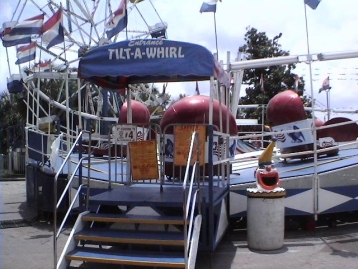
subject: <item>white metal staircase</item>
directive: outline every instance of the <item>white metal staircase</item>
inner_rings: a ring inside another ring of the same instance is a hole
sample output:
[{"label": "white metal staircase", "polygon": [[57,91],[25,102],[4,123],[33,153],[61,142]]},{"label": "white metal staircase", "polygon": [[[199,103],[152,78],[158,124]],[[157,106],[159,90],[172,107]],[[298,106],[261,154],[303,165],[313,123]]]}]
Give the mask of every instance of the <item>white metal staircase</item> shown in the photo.
[{"label": "white metal staircase", "polygon": [[[200,185],[198,179],[198,162],[190,163],[191,158],[188,158],[188,164],[182,185],[172,187],[182,192],[182,203],[168,214],[149,215],[144,206],[143,213],[134,213],[130,210],[114,214],[101,213],[99,209],[94,213],[87,211],[80,213],[74,225],[59,259],[57,259],[57,239],[62,230],[63,222],[58,230],[54,222],[54,243],[55,269],[76,268],[81,263],[89,263],[95,267],[105,264],[111,264],[125,266],[180,268],[190,269],[195,268],[202,219],[201,210]],[[190,144],[190,157],[194,149],[195,139],[199,139],[195,131]],[[91,203],[91,198],[87,195],[87,209]],[[162,190],[158,186],[158,192]],[[76,196],[81,196],[77,192]]]},{"label": "white metal staircase", "polygon": [[[58,268],[68,268],[72,261],[79,261],[98,264],[112,264],[138,266],[153,267],[180,268],[195,268],[195,262],[201,223],[201,215],[196,216],[194,223],[194,233],[191,242],[188,257],[186,261],[185,248],[185,237],[183,234],[183,227],[186,223],[181,216],[160,216],[132,215],[100,214],[85,212],[79,216],[70,235],[64,251],[59,260]],[[140,229],[130,230],[120,228],[122,223],[126,227],[130,224],[145,226],[162,226],[162,231],[146,229],[144,230]],[[96,223],[108,224],[104,227],[97,228]],[[120,224],[115,228],[110,228],[113,223]],[[170,229],[169,226],[175,226],[177,229]]]}]

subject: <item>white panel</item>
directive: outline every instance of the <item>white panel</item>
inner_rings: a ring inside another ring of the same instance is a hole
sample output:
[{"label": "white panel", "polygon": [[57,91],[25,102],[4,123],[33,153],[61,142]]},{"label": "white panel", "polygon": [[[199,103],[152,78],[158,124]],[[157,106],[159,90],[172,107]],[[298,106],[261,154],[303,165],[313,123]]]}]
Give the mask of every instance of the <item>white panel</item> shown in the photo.
[{"label": "white panel", "polygon": [[311,189],[304,192],[289,197],[285,197],[284,203],[286,208],[287,207],[304,212],[312,213],[314,212],[313,207],[314,209],[313,202],[314,204],[313,194],[313,190]]},{"label": "white panel", "polygon": [[328,210],[328,209],[352,200],[352,198],[334,192],[328,191],[324,189],[319,189],[318,196],[319,201],[318,204],[318,211],[321,212]]},{"label": "white panel", "polygon": [[246,195],[242,195],[234,192],[230,192],[229,197],[230,195],[230,216],[241,212],[245,212],[247,209],[247,197]]},{"label": "white panel", "polygon": [[192,238],[191,243],[190,251],[188,259],[188,266],[185,268],[191,269],[195,269],[195,266],[198,248],[200,232],[202,220],[202,216],[200,215],[199,215],[195,217],[194,224],[194,229]]},{"label": "white panel", "polygon": [[147,216],[159,216],[161,215],[150,207],[145,207],[137,206],[128,211],[126,214],[144,215]]},{"label": "white panel", "polygon": [[228,218],[226,204],[225,199],[223,199],[221,203],[221,207],[220,212],[218,226],[216,236],[216,240],[215,238],[216,243],[218,243],[222,237],[226,230],[229,224],[228,222]]}]

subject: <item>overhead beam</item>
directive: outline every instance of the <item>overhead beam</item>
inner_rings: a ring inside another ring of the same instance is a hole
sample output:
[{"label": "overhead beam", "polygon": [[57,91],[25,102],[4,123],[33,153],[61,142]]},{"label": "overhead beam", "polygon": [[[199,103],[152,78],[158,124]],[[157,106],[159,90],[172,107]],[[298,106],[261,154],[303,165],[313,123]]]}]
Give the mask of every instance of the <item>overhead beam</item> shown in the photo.
[{"label": "overhead beam", "polygon": [[350,51],[346,52],[333,52],[329,53],[309,54],[304,55],[284,56],[269,58],[240,61],[230,63],[230,70],[233,71],[246,69],[261,68],[271,66],[291,64],[299,63],[304,62],[306,63],[310,61],[324,61],[345,59],[354,58],[358,58],[358,51]]}]

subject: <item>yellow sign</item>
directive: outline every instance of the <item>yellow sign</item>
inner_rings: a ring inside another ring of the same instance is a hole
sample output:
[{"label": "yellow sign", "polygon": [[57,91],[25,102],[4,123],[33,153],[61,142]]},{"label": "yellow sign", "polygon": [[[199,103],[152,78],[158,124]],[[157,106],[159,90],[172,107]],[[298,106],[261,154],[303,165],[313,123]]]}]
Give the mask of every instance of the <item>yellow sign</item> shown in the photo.
[{"label": "yellow sign", "polygon": [[[182,166],[186,166],[189,155],[190,146],[192,134],[195,130],[199,135],[199,164],[203,166],[205,161],[204,157],[205,149],[206,129],[206,125],[188,125],[186,126],[175,126],[174,133],[174,165]],[[193,154],[191,160],[192,165],[197,159],[197,143],[193,149]]]},{"label": "yellow sign", "polygon": [[142,180],[159,179],[159,172],[157,154],[157,145],[156,140],[147,140],[145,141],[130,142],[129,145],[130,157],[132,177],[133,180]]}]

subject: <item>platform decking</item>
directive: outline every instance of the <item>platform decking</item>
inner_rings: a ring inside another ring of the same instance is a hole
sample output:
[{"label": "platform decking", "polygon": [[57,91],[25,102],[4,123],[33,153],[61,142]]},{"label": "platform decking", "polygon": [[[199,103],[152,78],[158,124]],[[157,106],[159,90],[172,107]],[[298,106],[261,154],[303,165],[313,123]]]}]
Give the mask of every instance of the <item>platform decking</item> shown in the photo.
[{"label": "platform decking", "polygon": [[[181,207],[183,204],[183,191],[182,186],[165,185],[161,193],[159,185],[152,186],[149,184],[135,184],[130,186],[125,186],[110,190],[91,196],[90,200],[92,205],[115,205],[122,206],[120,205],[143,206],[154,206],[177,207]],[[213,202],[220,202],[223,195],[228,192],[228,188],[218,187],[213,187]],[[208,187],[206,186],[201,187],[201,195],[204,203],[209,201]]]}]

